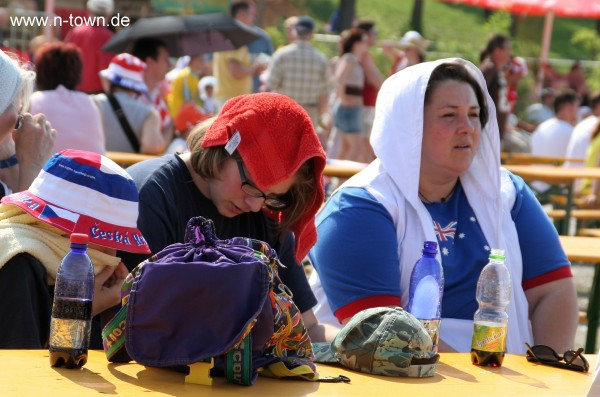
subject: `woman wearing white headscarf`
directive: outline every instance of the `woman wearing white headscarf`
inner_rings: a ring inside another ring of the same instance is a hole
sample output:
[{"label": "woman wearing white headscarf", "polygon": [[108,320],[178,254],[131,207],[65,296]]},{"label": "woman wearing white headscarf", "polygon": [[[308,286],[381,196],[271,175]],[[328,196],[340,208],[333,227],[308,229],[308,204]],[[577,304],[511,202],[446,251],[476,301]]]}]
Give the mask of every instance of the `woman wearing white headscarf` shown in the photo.
[{"label": "woman wearing white headscarf", "polygon": [[500,168],[500,145],[494,105],[487,92],[482,73],[472,64],[459,58],[419,64],[401,71],[386,80],[379,93],[371,142],[377,157],[365,170],[352,178],[333,195],[317,218],[318,241],[309,256],[317,271],[310,280],[319,302],[315,311],[320,321],[340,326],[362,309],[380,306],[407,305],[410,274],[425,240],[437,241],[440,247],[438,257],[444,269],[445,283],[443,300],[440,350],[470,351],[474,313],[477,308],[475,296],[477,279],[488,258],[491,248],[504,248],[512,282],[511,301],[507,309],[509,320],[507,352],[524,353],[524,342],[547,344],[561,351],[572,347],[577,323],[577,303],[570,265],[560,245],[556,231],[530,190],[521,179]]}]

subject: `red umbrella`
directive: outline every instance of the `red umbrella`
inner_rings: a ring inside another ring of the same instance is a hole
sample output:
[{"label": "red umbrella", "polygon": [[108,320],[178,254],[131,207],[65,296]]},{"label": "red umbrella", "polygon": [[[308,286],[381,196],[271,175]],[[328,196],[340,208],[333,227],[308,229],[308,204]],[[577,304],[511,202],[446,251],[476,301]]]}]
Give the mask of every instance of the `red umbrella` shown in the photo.
[{"label": "red umbrella", "polygon": [[[554,16],[569,18],[581,18],[600,19],[600,0],[439,0],[444,2],[468,5],[489,9],[506,11],[510,13],[520,15],[545,16],[545,20],[542,41],[542,48],[540,56],[540,62],[546,62],[549,49]],[[538,82],[540,82],[543,75],[538,75]]]}]

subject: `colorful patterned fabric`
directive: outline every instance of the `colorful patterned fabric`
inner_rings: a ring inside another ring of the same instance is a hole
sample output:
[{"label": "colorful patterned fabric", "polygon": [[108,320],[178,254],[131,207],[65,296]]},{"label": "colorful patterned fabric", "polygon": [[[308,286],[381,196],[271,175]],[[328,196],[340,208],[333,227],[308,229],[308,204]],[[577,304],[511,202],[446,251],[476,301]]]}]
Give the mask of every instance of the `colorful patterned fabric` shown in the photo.
[{"label": "colorful patterned fabric", "polygon": [[[126,362],[132,359],[144,365],[159,366],[188,365],[215,357],[215,366],[211,374],[225,376],[232,382],[247,385],[254,384],[260,367],[262,375],[276,377],[296,376],[309,380],[317,380],[316,368],[313,363],[312,345],[300,313],[289,291],[279,278],[277,268],[281,265],[274,250],[262,241],[238,237],[227,240],[217,240],[212,221],[198,217],[191,219],[187,225],[185,243],[170,245],[148,260],[140,264],[127,278],[122,289],[123,307],[102,332],[105,353],[111,362]],[[169,291],[158,297],[156,291]]]},{"label": "colorful patterned fabric", "polygon": [[316,362],[338,362],[344,366],[359,371],[378,375],[412,377],[432,377],[440,356],[432,351],[432,341],[426,330],[416,318],[399,307],[382,307],[363,310],[354,316],[340,332],[331,344],[315,344]]}]

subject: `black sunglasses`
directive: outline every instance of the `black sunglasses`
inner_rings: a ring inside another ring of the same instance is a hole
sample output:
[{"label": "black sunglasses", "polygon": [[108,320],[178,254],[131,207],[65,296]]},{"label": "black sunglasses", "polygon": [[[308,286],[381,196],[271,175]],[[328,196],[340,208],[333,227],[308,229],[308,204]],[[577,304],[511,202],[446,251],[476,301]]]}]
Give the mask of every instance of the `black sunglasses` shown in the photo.
[{"label": "black sunglasses", "polygon": [[527,348],[526,359],[530,362],[537,362],[544,365],[547,365],[575,371],[585,372],[589,372],[589,363],[581,353],[583,352],[584,348],[579,348],[577,351],[571,350],[566,351],[562,356],[558,355],[556,351],[550,347],[545,345],[537,345],[531,346],[527,343],[525,343]]},{"label": "black sunglasses", "polygon": [[279,211],[286,208],[288,205],[288,203],[277,197],[268,196],[262,191],[248,180],[245,173],[242,161],[238,160],[237,163],[240,176],[242,183],[241,189],[250,196],[257,198],[263,198],[266,207],[272,210]]}]

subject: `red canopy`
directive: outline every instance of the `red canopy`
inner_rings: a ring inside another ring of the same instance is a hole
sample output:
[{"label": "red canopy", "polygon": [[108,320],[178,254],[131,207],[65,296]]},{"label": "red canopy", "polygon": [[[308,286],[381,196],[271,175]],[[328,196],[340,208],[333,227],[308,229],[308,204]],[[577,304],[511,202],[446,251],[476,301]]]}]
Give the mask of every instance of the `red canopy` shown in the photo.
[{"label": "red canopy", "polygon": [[555,16],[570,18],[588,18],[595,19],[600,18],[600,0],[440,0],[445,2],[475,6],[482,8],[507,11],[507,12],[520,15],[526,15],[541,16],[545,15],[549,12],[553,12]]}]

